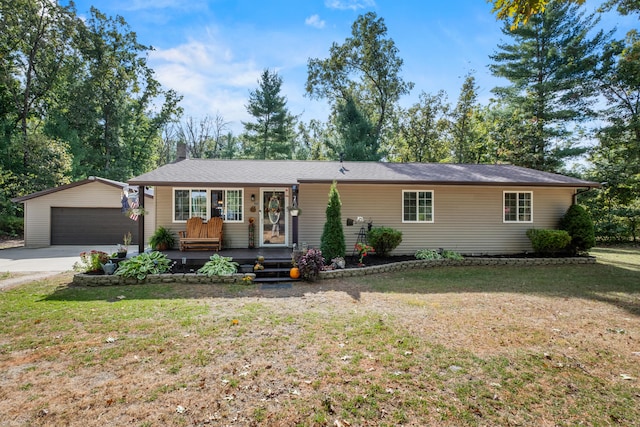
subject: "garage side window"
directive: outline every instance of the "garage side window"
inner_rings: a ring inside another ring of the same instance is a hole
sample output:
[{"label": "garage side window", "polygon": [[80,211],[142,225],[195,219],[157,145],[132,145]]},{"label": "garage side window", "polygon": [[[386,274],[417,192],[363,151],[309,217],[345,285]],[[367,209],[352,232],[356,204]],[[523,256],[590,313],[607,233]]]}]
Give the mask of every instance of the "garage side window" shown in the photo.
[{"label": "garage side window", "polygon": [[433,201],[433,191],[415,191],[403,190],[403,222],[418,222],[429,223],[434,222]]},{"label": "garage side window", "polygon": [[524,222],[528,223],[532,222],[532,192],[510,192],[504,191],[504,222]]}]

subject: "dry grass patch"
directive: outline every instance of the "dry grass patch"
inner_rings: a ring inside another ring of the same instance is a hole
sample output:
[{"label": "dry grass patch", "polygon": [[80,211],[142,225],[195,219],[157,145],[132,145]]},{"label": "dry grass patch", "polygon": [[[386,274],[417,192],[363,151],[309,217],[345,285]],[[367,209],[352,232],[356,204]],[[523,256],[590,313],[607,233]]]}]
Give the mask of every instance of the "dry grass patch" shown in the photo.
[{"label": "dry grass patch", "polygon": [[68,274],[47,282],[34,283],[0,294],[0,410],[7,425],[179,425],[265,425],[269,426],[378,425],[633,425],[640,417],[640,253],[636,251],[593,265],[516,268],[444,268],[297,285],[290,289],[261,290],[254,286],[161,285],[103,288],[70,287]]}]

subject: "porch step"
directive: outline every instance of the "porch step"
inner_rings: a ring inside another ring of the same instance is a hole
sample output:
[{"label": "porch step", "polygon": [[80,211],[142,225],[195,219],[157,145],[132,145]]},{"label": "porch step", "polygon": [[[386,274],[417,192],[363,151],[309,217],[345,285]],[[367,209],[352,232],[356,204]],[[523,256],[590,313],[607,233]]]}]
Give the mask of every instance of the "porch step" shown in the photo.
[{"label": "porch step", "polygon": [[292,266],[290,258],[275,258],[271,259],[265,259],[263,263],[264,269],[262,270],[254,270],[253,272],[256,276],[253,283],[290,283],[298,281],[300,279],[292,279],[290,276],[290,270]]}]

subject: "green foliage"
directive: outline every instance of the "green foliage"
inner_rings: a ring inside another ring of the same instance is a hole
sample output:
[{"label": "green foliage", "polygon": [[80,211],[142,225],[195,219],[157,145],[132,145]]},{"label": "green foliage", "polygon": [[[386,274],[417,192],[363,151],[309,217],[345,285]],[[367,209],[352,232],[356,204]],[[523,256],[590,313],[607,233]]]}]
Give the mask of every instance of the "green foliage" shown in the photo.
[{"label": "green foliage", "polygon": [[563,230],[531,229],[530,229],[525,233],[530,240],[533,248],[536,253],[545,254],[554,254],[562,251],[571,243],[571,237],[567,231]]},{"label": "green foliage", "polygon": [[198,270],[198,273],[206,275],[210,277],[213,276],[229,275],[233,274],[237,272],[238,264],[237,262],[233,262],[231,257],[224,257],[217,254],[215,254],[210,257],[210,260],[205,263],[203,267]]},{"label": "green foliage", "polygon": [[379,161],[382,157],[379,140],[375,136],[375,131],[374,126],[369,119],[362,111],[353,97],[348,95],[346,101],[339,102],[337,107],[335,120],[336,124],[336,130],[339,138],[338,145],[328,143],[329,148],[334,152],[334,158],[338,158],[339,153],[343,153],[346,160],[353,161]]},{"label": "green foliage", "polygon": [[449,157],[448,144],[445,137],[445,130],[447,126],[446,118],[449,108],[444,91],[440,91],[435,96],[422,92],[419,96],[419,102],[410,107],[407,111],[399,115],[398,132],[400,139],[396,145],[399,150],[398,160],[402,162],[441,162]]},{"label": "green foliage", "polygon": [[106,264],[109,260],[109,254],[102,251],[93,250],[80,253],[80,261],[75,263],[73,267],[75,271],[83,273],[99,271],[101,270],[101,264]]},{"label": "green foliage", "polygon": [[492,90],[511,112],[515,126],[512,138],[503,149],[508,153],[506,160],[515,164],[540,170],[555,171],[560,169],[565,159],[583,154],[585,150],[577,146],[577,139],[574,135],[574,124],[590,115],[590,107],[597,93],[593,76],[593,66],[597,61],[599,51],[611,36],[595,29],[598,19],[593,15],[586,16],[577,6],[561,2],[550,2],[544,14],[532,16],[527,24],[512,30],[507,24],[502,32],[515,41],[511,44],[501,44],[497,53],[490,58],[495,62],[489,67],[494,75],[509,80],[510,86],[496,88]]},{"label": "green foliage", "polygon": [[575,204],[570,207],[562,218],[560,224],[560,229],[566,230],[571,237],[571,242],[569,248],[571,252],[575,254],[589,251],[595,244],[595,238],[593,222],[588,212],[580,205]]},{"label": "green foliage", "polygon": [[258,82],[259,88],[250,93],[247,111],[255,120],[255,122],[243,122],[245,133],[243,137],[245,145],[244,150],[247,157],[257,159],[291,159],[292,149],[291,143],[294,137],[295,117],[290,114],[286,106],[286,97],[281,94],[282,79],[277,73],[265,69]]},{"label": "green foliage", "polygon": [[114,274],[130,278],[134,278],[141,280],[145,279],[147,275],[154,274],[161,274],[166,272],[170,269],[171,261],[165,254],[155,251],[143,253],[119,263],[119,267]]},{"label": "green foliage", "polygon": [[0,235],[5,235],[9,236],[14,237],[22,236],[24,231],[24,222],[23,218],[12,216],[0,216]]},{"label": "green foliage", "polygon": [[401,96],[409,93],[414,83],[404,82],[400,75],[403,61],[398,55],[398,49],[392,39],[387,37],[387,28],[383,19],[370,12],[359,16],[352,25],[352,36],[347,38],[341,46],[335,43],[331,46],[328,59],[311,58],[308,62],[308,76],[306,86],[306,93],[313,98],[327,98],[332,102],[335,109],[341,101],[346,101],[348,96],[353,96],[369,117],[370,122],[374,124],[374,140],[379,141],[384,130],[389,123],[392,112]]},{"label": "green foliage", "polygon": [[176,239],[172,231],[165,227],[159,226],[155,231],[149,239],[149,243],[152,248],[155,249],[163,245],[169,248],[175,247]]},{"label": "green foliage", "polygon": [[473,74],[468,74],[465,79],[461,91],[456,107],[452,111],[450,124],[451,146],[451,150],[454,162],[459,163],[481,163],[483,151],[481,134],[482,130],[478,125],[480,108],[477,102],[478,93],[478,88]]},{"label": "green foliage", "polygon": [[461,254],[455,251],[447,250],[442,251],[442,256],[446,259],[459,260],[463,260],[464,258]]},{"label": "green foliage", "polygon": [[[544,12],[549,0],[487,0],[494,5],[493,6],[492,12],[496,13],[498,19],[504,20],[510,23],[510,28],[513,29],[517,28],[521,24],[527,24],[532,15],[538,14]],[[584,3],[585,0],[566,0],[564,1],[580,4]],[[610,0],[614,2],[628,0]]]},{"label": "green foliage", "polygon": [[346,246],[341,217],[341,202],[339,193],[337,187],[337,182],[334,181],[331,186],[329,194],[329,199],[326,211],[326,218],[321,239],[321,243],[320,250],[327,260],[345,256]]},{"label": "green foliage", "polygon": [[385,227],[375,227],[367,232],[367,240],[375,249],[376,254],[383,257],[389,255],[402,241],[402,232],[393,228]]},{"label": "green foliage", "polygon": [[428,260],[447,259],[458,260],[462,260],[465,258],[459,253],[454,251],[446,250],[439,251],[435,250],[426,249],[422,249],[415,252],[415,259]]},{"label": "green foliage", "polygon": [[315,281],[317,278],[319,273],[323,268],[325,264],[324,262],[323,251],[311,248],[306,252],[296,257],[295,261],[295,265],[299,268],[302,279],[308,281]]},{"label": "green foliage", "polygon": [[440,252],[439,252],[435,250],[425,249],[421,249],[417,251],[416,251],[415,255],[414,255],[416,259],[423,260],[434,260],[443,259],[443,257]]}]

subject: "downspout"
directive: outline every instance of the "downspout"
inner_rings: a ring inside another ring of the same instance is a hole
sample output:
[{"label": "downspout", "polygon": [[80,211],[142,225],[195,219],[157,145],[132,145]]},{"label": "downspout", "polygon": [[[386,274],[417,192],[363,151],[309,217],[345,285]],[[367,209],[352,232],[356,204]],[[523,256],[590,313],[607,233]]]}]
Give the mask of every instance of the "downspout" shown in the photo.
[{"label": "downspout", "polygon": [[593,187],[588,187],[586,188],[578,188],[572,197],[572,203],[573,205],[577,204],[577,196],[580,194],[590,191],[592,188]]},{"label": "downspout", "polygon": [[142,184],[138,187],[139,201],[139,206],[141,213],[138,217],[139,221],[138,222],[138,253],[140,254],[144,253],[145,247],[145,236],[144,232],[145,228],[145,194],[145,188]]}]

